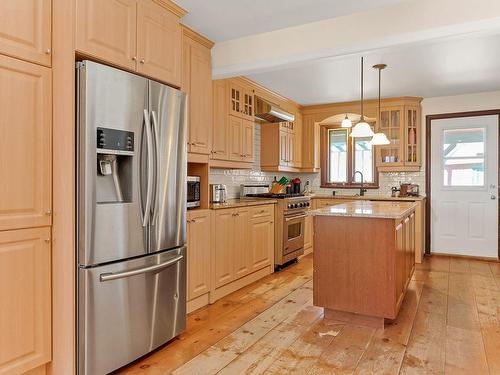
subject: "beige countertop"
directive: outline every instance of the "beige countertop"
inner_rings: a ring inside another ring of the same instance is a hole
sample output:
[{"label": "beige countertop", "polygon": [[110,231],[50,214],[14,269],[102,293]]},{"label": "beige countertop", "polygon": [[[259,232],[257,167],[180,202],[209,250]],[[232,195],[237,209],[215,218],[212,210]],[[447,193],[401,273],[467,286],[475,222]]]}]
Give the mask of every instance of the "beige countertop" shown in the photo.
[{"label": "beige countertop", "polygon": [[222,209],[242,207],[253,206],[272,204],[276,204],[278,200],[274,199],[266,199],[262,198],[254,199],[244,198],[246,199],[229,199],[224,203],[214,203],[210,204],[210,209]]},{"label": "beige countertop", "polygon": [[309,196],[313,199],[339,199],[360,200],[364,200],[387,201],[421,201],[425,199],[425,196],[409,197],[393,197],[389,196],[369,195],[362,196],[352,195],[343,195],[337,194],[335,195],[317,194],[314,193]]},{"label": "beige countertop", "polygon": [[334,206],[330,206],[310,211],[309,214],[313,216],[324,216],[347,217],[373,218],[398,219],[406,216],[412,212],[417,207],[417,203],[407,202],[394,202],[372,201],[365,201],[361,200],[359,201],[342,203]]}]

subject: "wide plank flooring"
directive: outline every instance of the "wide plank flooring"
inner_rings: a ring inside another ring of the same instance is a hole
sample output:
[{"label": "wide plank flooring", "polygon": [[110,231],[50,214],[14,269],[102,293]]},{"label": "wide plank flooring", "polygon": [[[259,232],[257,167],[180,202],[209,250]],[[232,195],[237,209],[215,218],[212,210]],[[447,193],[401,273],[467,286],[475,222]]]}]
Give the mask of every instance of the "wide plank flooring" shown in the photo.
[{"label": "wide plank flooring", "polygon": [[186,331],[174,341],[116,373],[129,375],[190,374],[437,374],[500,374],[500,263],[439,256],[430,257],[417,266],[398,317],[392,324],[387,324],[384,330],[324,320],[322,308],[312,306],[312,255],[301,258],[299,263],[283,271],[269,276],[189,315]]}]

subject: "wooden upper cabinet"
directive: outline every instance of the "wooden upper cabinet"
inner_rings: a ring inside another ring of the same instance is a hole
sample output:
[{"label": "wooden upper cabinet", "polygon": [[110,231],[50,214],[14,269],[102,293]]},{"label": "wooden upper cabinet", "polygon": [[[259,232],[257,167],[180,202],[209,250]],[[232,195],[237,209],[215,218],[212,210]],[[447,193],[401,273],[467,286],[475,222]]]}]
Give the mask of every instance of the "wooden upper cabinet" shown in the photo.
[{"label": "wooden upper cabinet", "polygon": [[35,228],[10,231],[0,231],[0,300],[2,304],[0,318],[0,374],[21,374],[38,367],[50,361],[51,357],[51,267],[50,228]]},{"label": "wooden upper cabinet", "polygon": [[301,129],[296,122],[283,122],[278,124],[274,123],[265,123],[261,125],[261,169],[268,171],[282,171],[295,172],[299,171],[302,165],[302,133]]},{"label": "wooden upper cabinet", "polygon": [[389,145],[379,146],[378,149],[378,154],[377,165],[379,166],[396,167],[404,165],[404,107],[398,107],[382,108],[380,113],[379,130],[386,134],[387,137],[391,143]]},{"label": "wooden upper cabinet", "polygon": [[229,138],[228,121],[230,116],[228,116],[227,91],[227,85],[225,81],[221,80],[213,81],[213,120],[212,143],[211,158],[219,160],[229,160]]},{"label": "wooden upper cabinet", "polygon": [[242,125],[242,158],[244,162],[253,162],[255,157],[254,148],[254,125],[253,121],[247,120],[243,120]]},{"label": "wooden upper cabinet", "polygon": [[50,66],[51,62],[52,49],[51,44],[51,16],[52,12],[51,5],[51,0],[2,0],[0,3],[0,53],[43,65]]},{"label": "wooden upper cabinet", "polygon": [[404,164],[410,166],[421,166],[421,134],[420,117],[421,119],[421,111],[419,106],[405,106],[405,157]]},{"label": "wooden upper cabinet", "polygon": [[137,72],[170,84],[179,87],[181,86],[181,50],[182,46],[181,27],[179,21],[179,17],[151,0],[138,0],[137,5]]},{"label": "wooden upper cabinet", "polygon": [[210,49],[187,36],[183,36],[183,71],[182,88],[188,95],[189,114],[188,119],[189,124],[188,151],[203,154],[210,154],[212,150],[212,116],[213,106],[212,95],[211,62],[211,54]]},{"label": "wooden upper cabinet", "polygon": [[137,33],[137,5],[136,0],[77,0],[76,17],[77,21],[76,40],[76,49],[81,52],[95,57],[99,59],[131,70],[135,70],[137,57],[136,53],[137,43],[136,37]]},{"label": "wooden upper cabinet", "polygon": [[381,110],[380,118],[378,122],[378,130],[386,134],[391,143],[389,145],[377,146],[377,155],[376,164],[379,171],[418,171],[422,165],[421,154],[421,119],[420,98],[405,98],[401,105],[384,107]]},{"label": "wooden upper cabinet", "polygon": [[255,106],[254,99],[254,94],[252,89],[244,85],[237,82],[231,80],[229,83],[229,114],[235,116],[250,120],[254,120],[254,110]]},{"label": "wooden upper cabinet", "polygon": [[0,102],[2,106],[0,117],[0,230],[47,226],[51,224],[51,201],[52,187],[51,183],[52,147],[52,102],[51,69],[4,56],[0,56]]},{"label": "wooden upper cabinet", "polygon": [[188,301],[200,296],[209,292],[210,288],[210,241],[208,240],[210,237],[210,210],[192,210],[187,213],[188,220],[187,231],[188,262],[187,269],[187,297]]},{"label": "wooden upper cabinet", "polygon": [[242,151],[242,143],[243,137],[242,133],[243,125],[243,119],[233,116],[229,116],[228,126],[229,128],[229,159],[235,161],[242,161],[243,156]]}]

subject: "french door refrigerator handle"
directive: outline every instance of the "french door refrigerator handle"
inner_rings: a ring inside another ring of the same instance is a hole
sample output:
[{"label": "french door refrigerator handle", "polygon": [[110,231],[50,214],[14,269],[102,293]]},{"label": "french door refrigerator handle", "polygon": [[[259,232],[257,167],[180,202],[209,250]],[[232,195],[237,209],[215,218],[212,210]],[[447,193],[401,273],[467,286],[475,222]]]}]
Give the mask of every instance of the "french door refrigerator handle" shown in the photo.
[{"label": "french door refrigerator handle", "polygon": [[142,225],[145,227],[147,226],[150,220],[151,205],[153,189],[153,162],[154,164],[153,155],[153,148],[152,131],[151,124],[149,118],[149,114],[147,109],[144,109],[144,120],[146,129],[147,145],[148,160],[147,173],[147,186],[146,201],[143,219]]},{"label": "french door refrigerator handle", "polygon": [[[159,138],[159,129],[157,117],[155,110],[151,111],[151,115],[153,122],[153,126],[155,145],[155,153],[156,157],[155,168],[155,180],[156,184],[155,189],[155,195],[158,200],[159,184],[160,157]],[[156,200],[153,209],[153,223],[155,223],[157,215]]]},{"label": "french door refrigerator handle", "polygon": [[100,275],[100,281],[102,282],[125,278],[145,273],[157,271],[165,268],[176,263],[177,263],[183,259],[183,255],[179,255],[174,258],[167,261],[163,263],[142,268],[136,269],[131,270],[118,273],[104,273]]}]

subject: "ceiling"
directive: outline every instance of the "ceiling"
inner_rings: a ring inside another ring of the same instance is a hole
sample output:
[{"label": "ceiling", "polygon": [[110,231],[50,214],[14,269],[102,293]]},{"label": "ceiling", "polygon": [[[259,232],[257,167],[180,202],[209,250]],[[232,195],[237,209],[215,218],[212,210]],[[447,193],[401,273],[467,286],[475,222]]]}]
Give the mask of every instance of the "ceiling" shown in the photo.
[{"label": "ceiling", "polygon": [[[392,97],[406,95],[428,97],[443,96],[500,90],[500,34],[494,35],[472,35],[425,43],[406,45],[365,53],[365,98],[376,98],[378,94],[378,76],[372,65],[383,62],[389,66],[382,72],[382,97]],[[262,85],[304,105],[355,100],[360,98],[360,55],[312,61],[292,67],[248,76]]]},{"label": "ceiling", "polygon": [[307,1],[301,0],[177,0],[175,2],[190,12],[183,18],[182,22],[215,42],[219,42],[238,38],[254,34],[262,33],[311,22],[342,16],[408,0],[311,0]]}]

